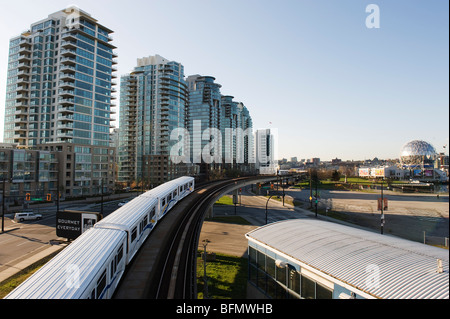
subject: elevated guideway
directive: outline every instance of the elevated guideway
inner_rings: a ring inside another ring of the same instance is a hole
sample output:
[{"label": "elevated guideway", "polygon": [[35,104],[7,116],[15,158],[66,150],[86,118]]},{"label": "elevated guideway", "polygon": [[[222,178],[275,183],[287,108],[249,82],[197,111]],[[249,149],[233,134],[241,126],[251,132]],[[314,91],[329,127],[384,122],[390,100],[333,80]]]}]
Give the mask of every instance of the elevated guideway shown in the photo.
[{"label": "elevated guideway", "polygon": [[215,202],[222,196],[234,190],[251,184],[277,181],[277,176],[259,176],[257,177],[246,177],[220,181],[197,185],[195,191],[176,205],[167,216],[159,222],[128,268],[114,297],[116,299],[196,299],[197,294],[196,281],[197,255],[198,243],[205,215]]}]

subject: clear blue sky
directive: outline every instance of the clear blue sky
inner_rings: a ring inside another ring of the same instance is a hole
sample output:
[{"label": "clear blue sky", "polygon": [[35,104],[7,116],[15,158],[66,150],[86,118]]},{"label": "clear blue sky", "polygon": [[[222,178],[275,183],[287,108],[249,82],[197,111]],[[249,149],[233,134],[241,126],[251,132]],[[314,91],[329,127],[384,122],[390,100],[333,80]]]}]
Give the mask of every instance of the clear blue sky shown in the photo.
[{"label": "clear blue sky", "polygon": [[[222,94],[235,96],[235,100],[243,102],[251,112],[255,128],[279,128],[279,156],[305,158],[318,157],[325,161],[337,157],[344,160],[378,158],[397,158],[403,144],[413,139],[423,139],[433,144],[439,152],[448,141],[449,131],[449,2],[442,0],[417,1],[407,0],[279,0],[189,0],[130,0],[126,1],[80,0],[74,3],[114,31],[114,41],[119,55],[118,76],[127,73],[135,66],[137,58],[157,54],[184,64],[186,75],[197,74],[214,76],[222,86]],[[0,28],[0,139],[2,139],[8,51],[8,40],[29,28],[30,24],[66,7],[73,3],[47,0],[33,1],[0,1],[1,7]],[[380,11],[380,29],[366,28],[366,5],[378,4]]]}]

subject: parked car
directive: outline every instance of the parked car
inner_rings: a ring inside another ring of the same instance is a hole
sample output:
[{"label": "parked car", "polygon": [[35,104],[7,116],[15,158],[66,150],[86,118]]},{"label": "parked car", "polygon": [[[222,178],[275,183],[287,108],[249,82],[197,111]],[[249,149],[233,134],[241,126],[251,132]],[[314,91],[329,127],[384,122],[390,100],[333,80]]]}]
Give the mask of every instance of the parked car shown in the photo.
[{"label": "parked car", "polygon": [[127,204],[129,201],[123,201],[119,203],[118,206],[119,207],[121,207]]},{"label": "parked car", "polygon": [[36,214],[32,211],[22,211],[24,212],[16,213],[14,219],[16,222],[20,222],[34,220],[40,220],[42,219],[42,215],[38,214]]}]

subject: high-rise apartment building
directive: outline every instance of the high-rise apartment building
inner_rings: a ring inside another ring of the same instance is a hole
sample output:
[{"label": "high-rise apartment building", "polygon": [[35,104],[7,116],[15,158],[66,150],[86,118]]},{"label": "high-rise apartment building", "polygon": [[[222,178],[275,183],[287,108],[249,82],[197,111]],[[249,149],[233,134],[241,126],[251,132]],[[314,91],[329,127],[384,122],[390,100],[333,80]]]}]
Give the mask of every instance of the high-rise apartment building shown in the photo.
[{"label": "high-rise apartment building", "polygon": [[223,139],[222,143],[223,155],[223,161],[225,164],[225,168],[236,168],[244,171],[248,171],[252,169],[254,162],[253,126],[252,119],[247,108],[243,103],[233,101],[233,96],[222,96],[221,105],[222,103],[222,109],[221,130]]},{"label": "high-rise apartment building", "polygon": [[192,162],[200,166],[200,173],[208,175],[208,171],[222,167],[222,151],[221,141],[217,137],[221,130],[222,110],[221,103],[222,97],[220,91],[221,85],[214,82],[216,78],[209,76],[192,75],[187,78],[187,82],[189,90],[189,102],[187,116],[186,127],[191,135],[190,145]]},{"label": "high-rise apartment building", "polygon": [[186,164],[178,165],[172,162],[170,155],[171,149],[178,141],[170,139],[171,132],[178,128],[185,129],[185,119],[188,96],[187,86],[184,77],[184,68],[182,64],[168,60],[158,55],[138,59],[136,68],[129,74],[121,77],[119,149],[119,182],[130,184],[142,181],[149,186],[154,186],[176,178],[186,173]]},{"label": "high-rise apartment building", "polygon": [[17,144],[21,147],[30,147],[51,142],[68,142],[78,144],[108,147],[110,142],[111,114],[114,114],[114,85],[116,56],[110,35],[113,31],[101,25],[87,13],[75,7],[70,7],[50,15],[47,19],[32,24],[29,30],[10,40],[4,142]]},{"label": "high-rise apartment building", "polygon": [[[47,18],[32,24],[29,30],[11,39],[9,53],[5,115],[4,142],[14,144],[21,148],[35,149],[52,144],[72,144],[74,149],[89,149],[91,156],[109,156],[111,152],[110,145],[110,132],[115,103],[114,99],[116,62],[115,46],[111,44],[112,39],[110,35],[113,31],[102,25],[88,13],[72,6],[47,16]],[[89,189],[95,184],[104,184],[99,179],[110,178],[109,169],[102,165],[96,171],[97,177],[92,176],[93,163],[88,163],[88,157],[82,153],[76,157],[83,160],[79,163],[73,163],[70,174],[71,178],[70,187]],[[115,182],[109,179],[108,184]]]}]

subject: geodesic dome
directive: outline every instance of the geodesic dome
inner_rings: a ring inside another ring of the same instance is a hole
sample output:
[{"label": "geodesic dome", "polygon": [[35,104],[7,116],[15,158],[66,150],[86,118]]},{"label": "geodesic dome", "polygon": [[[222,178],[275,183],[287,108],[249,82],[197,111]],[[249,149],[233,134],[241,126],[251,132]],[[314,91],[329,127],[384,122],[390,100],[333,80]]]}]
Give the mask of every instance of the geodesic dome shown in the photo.
[{"label": "geodesic dome", "polygon": [[402,147],[401,154],[401,158],[400,158],[402,165],[411,166],[416,166],[421,165],[419,166],[429,165],[433,164],[437,154],[435,148],[430,144],[424,141],[419,140],[415,140],[409,142]]}]

